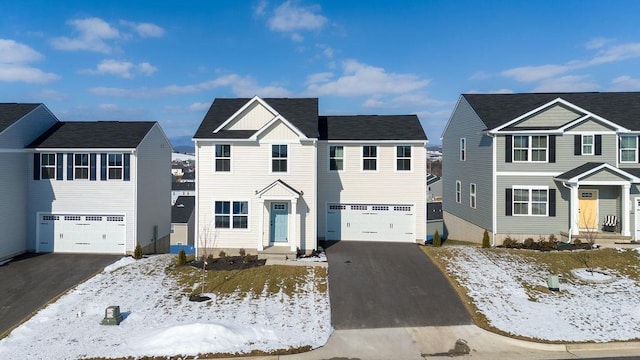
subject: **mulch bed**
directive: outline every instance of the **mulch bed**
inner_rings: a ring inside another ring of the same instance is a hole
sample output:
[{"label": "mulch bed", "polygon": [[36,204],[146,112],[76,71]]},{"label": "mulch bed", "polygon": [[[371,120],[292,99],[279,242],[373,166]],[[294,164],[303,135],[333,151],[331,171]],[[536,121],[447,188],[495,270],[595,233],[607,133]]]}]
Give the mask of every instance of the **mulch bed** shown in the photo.
[{"label": "mulch bed", "polygon": [[552,248],[550,245],[535,242],[530,245],[526,246],[522,243],[518,243],[508,246],[500,245],[496,247],[500,248],[517,249],[521,249],[541,251],[562,251],[585,250],[591,250],[592,246],[587,243],[576,244],[560,243],[555,244]]},{"label": "mulch bed", "polygon": [[[265,259],[258,259],[258,257],[254,255],[248,255],[244,256],[229,256],[207,260],[205,267],[206,270],[224,270],[228,271],[233,270],[239,270],[251,268],[265,265],[266,261]],[[199,260],[194,260],[189,263],[189,265],[202,270],[202,262]]]}]

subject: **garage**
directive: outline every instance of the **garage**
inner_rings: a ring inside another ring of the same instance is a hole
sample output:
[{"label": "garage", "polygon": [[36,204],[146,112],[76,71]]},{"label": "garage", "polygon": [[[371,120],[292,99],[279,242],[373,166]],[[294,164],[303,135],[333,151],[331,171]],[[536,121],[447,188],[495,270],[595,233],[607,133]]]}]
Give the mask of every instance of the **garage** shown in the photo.
[{"label": "garage", "polygon": [[110,253],[125,254],[126,229],[125,217],[121,215],[55,214],[39,214],[38,225],[38,252],[96,253]]},{"label": "garage", "polygon": [[327,229],[326,240],[375,241],[415,242],[415,206],[406,204],[351,204],[336,203],[327,205]]}]

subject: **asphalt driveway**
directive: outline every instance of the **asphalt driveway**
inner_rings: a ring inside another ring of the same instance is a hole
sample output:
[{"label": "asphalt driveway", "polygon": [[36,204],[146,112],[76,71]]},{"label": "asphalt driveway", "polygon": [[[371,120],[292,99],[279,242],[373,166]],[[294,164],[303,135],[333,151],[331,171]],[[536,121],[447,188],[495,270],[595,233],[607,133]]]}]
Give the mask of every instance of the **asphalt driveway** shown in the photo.
[{"label": "asphalt driveway", "polygon": [[0,267],[0,335],[11,329],[32,313],[52,299],[111,264],[124,256],[122,255],[51,254],[35,254],[29,253],[17,257],[12,261]]},{"label": "asphalt driveway", "polygon": [[325,243],[329,267],[329,284],[332,324],[337,330],[346,329],[468,325],[473,322],[456,292],[439,270],[426,255],[421,252],[417,244],[404,243],[339,241]]}]

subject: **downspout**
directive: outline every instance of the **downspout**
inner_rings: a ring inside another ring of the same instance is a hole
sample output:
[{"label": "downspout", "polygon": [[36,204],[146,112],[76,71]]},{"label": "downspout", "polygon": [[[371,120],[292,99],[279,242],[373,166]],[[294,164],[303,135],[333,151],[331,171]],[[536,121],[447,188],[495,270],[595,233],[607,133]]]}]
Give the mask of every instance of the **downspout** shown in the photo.
[{"label": "downspout", "polygon": [[[573,206],[575,206],[573,203],[573,199],[571,199],[570,208],[570,222],[568,238],[568,242],[572,244],[573,221],[574,223],[573,214],[574,216],[573,210]],[[564,187],[569,189],[571,193],[570,194],[572,193],[572,187],[567,185],[563,180],[562,184]]]}]

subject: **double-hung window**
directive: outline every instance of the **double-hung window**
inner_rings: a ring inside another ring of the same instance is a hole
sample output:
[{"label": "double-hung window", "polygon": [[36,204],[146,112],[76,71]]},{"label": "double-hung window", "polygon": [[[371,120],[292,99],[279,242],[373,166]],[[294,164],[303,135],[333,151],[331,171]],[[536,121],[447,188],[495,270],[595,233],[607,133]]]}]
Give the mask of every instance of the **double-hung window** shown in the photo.
[{"label": "double-hung window", "polygon": [[74,154],[73,161],[74,161],[73,170],[75,179],[89,179],[89,154],[84,153],[82,154]]},{"label": "double-hung window", "polygon": [[214,224],[215,228],[230,229],[228,228],[239,229],[248,229],[248,201],[215,201],[214,208]]},{"label": "double-hung window", "polygon": [[41,179],[56,179],[56,154],[52,153],[42,153],[41,156]]},{"label": "double-hung window", "polygon": [[340,171],[344,170],[344,147],[340,145],[330,145],[329,148],[329,170],[334,171]]},{"label": "double-hung window", "polygon": [[456,201],[457,203],[461,203],[461,183],[460,181],[456,181],[456,189],[455,187],[456,195]]},{"label": "double-hung window", "polygon": [[581,143],[582,151],[581,150],[582,155],[593,155],[594,153],[594,135],[582,135]]},{"label": "double-hung window", "polygon": [[411,171],[411,146],[396,146],[396,171]]},{"label": "double-hung window", "polygon": [[122,179],[123,171],[123,154],[116,154],[112,153],[108,155],[107,172],[109,181],[114,179],[117,180]]},{"label": "double-hung window", "polygon": [[471,208],[476,208],[476,185],[475,183],[471,183],[470,186],[470,193],[469,204]]},{"label": "double-hung window", "polygon": [[460,138],[460,150],[459,148],[460,154],[460,161],[466,161],[466,138]]},{"label": "double-hung window", "polygon": [[513,216],[548,216],[548,188],[530,187],[513,187]]},{"label": "double-hung window", "polygon": [[226,144],[215,144],[215,172],[230,172],[231,162],[231,150],[230,145]]},{"label": "double-hung window", "polygon": [[271,160],[272,158],[272,172],[287,172],[288,147],[287,145],[272,145]]},{"label": "double-hung window", "polygon": [[513,162],[548,162],[548,136],[544,135],[539,135],[525,136],[520,135],[516,136],[513,136]]},{"label": "double-hung window", "polygon": [[362,169],[365,171],[377,171],[377,146],[362,146],[363,152],[363,165]]},{"label": "double-hung window", "polygon": [[637,136],[630,136],[621,136],[619,141],[620,155],[620,162],[638,162],[637,153]]}]

